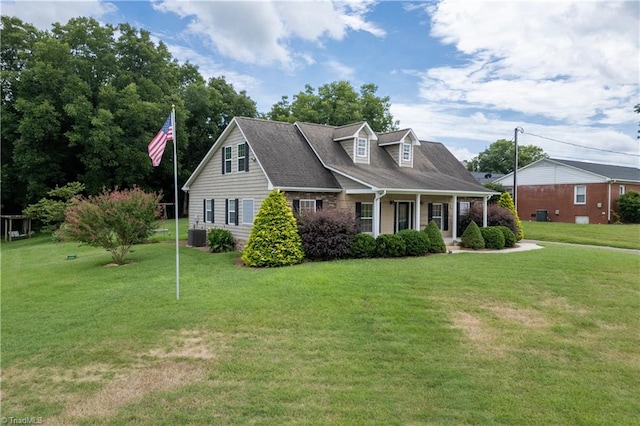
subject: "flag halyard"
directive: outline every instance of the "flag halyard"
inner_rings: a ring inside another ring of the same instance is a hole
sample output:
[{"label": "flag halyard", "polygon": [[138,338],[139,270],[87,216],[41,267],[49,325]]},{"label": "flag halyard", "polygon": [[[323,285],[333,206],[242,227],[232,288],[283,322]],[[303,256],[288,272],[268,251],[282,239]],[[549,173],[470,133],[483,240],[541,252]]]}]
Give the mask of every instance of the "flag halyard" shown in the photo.
[{"label": "flag halyard", "polygon": [[173,129],[172,114],[170,114],[166,121],[160,130],[157,134],[148,145],[148,149],[149,157],[151,158],[153,167],[157,167],[160,163],[165,150],[167,141],[173,140]]}]

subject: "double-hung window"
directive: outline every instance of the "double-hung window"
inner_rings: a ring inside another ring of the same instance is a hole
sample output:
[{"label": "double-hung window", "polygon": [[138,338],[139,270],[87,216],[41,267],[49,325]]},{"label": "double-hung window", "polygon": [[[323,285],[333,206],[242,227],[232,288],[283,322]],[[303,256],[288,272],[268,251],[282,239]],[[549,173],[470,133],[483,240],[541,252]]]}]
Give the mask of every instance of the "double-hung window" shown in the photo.
[{"label": "double-hung window", "polygon": [[307,212],[315,212],[316,210],[316,200],[314,199],[301,199],[299,203],[299,214],[303,214]]},{"label": "double-hung window", "polygon": [[226,224],[233,225],[238,225],[238,199],[226,199]]},{"label": "double-hung window", "polygon": [[205,202],[204,214],[205,214],[204,218],[204,222],[207,223],[213,223],[214,221],[214,200],[212,199],[206,199]]},{"label": "double-hung window", "polygon": [[372,233],[373,229],[373,203],[368,203],[362,202],[364,203],[360,203],[359,210],[359,228],[360,232]]},{"label": "double-hung window", "polygon": [[437,225],[440,230],[442,230],[443,229],[442,224],[443,203],[433,203],[432,206],[432,219]]},{"label": "double-hung window", "polygon": [[240,144],[237,146],[237,150],[238,154],[237,157],[237,161],[238,171],[245,171],[246,157],[246,144]]},{"label": "double-hung window", "polygon": [[230,146],[226,146],[228,147],[224,147],[224,169],[225,173],[231,173],[232,171],[232,147]]},{"label": "double-hung window", "polygon": [[619,195],[624,195],[626,193],[626,189],[625,185],[620,185],[619,188]]},{"label": "double-hung window", "polygon": [[254,217],[254,199],[242,199],[242,224],[252,224]]},{"label": "double-hung window", "polygon": [[402,146],[402,160],[405,161],[411,161],[411,149],[412,145],[408,143],[403,143]]},{"label": "double-hung window", "polygon": [[368,153],[368,140],[365,138],[358,138],[357,140],[356,155],[359,157],[367,157]]},{"label": "double-hung window", "polygon": [[586,204],[586,186],[584,185],[576,185],[574,188],[574,204]]}]

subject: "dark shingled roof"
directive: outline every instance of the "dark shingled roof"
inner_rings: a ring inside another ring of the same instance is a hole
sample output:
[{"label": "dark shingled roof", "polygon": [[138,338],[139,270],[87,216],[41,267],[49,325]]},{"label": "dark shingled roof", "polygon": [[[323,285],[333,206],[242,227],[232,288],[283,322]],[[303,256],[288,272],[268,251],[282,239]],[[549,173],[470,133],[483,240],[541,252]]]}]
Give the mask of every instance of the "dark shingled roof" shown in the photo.
[{"label": "dark shingled roof", "polygon": [[325,168],[302,137],[298,130],[294,125],[287,123],[240,117],[236,117],[236,122],[259,161],[272,184],[277,187],[290,187],[335,189],[339,191],[341,187],[331,172]]},{"label": "dark shingled roof", "polygon": [[549,159],[549,160],[569,166],[584,170],[593,173],[612,179],[626,181],[631,181],[640,182],[640,168],[628,167],[594,163],[583,162],[571,160]]},{"label": "dark shingled roof", "polygon": [[334,133],[334,127],[305,123],[296,123],[310,144],[326,166],[338,171],[373,187],[384,189],[436,191],[477,192],[492,192],[479,184],[460,162],[440,143],[421,141],[421,146],[414,146],[413,168],[407,167],[399,167],[386,149],[372,144],[370,151],[370,164],[355,164],[341,146],[333,141]]},{"label": "dark shingled roof", "polygon": [[410,129],[405,129],[401,130],[378,134],[378,145],[381,145],[394,142],[398,142],[410,132]]},{"label": "dark shingled roof", "polygon": [[337,127],[329,126],[328,128],[332,129],[333,133],[332,138],[336,140],[352,137],[365,125],[365,122],[356,123]]}]

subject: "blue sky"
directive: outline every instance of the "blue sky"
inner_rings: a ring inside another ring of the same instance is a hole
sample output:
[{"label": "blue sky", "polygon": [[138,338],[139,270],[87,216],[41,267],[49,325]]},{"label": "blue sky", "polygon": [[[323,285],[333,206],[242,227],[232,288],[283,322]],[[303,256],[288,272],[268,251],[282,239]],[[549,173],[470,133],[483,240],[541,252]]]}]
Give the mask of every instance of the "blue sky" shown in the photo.
[{"label": "blue sky", "polygon": [[392,113],[402,128],[412,128],[421,139],[443,142],[460,160],[469,160],[498,139],[512,140],[516,126],[525,130],[517,136],[519,144],[539,146],[552,157],[633,166],[640,165],[640,142],[637,138],[639,115],[633,112],[633,106],[640,102],[640,3],[635,1],[449,1],[405,2],[345,1],[341,2],[309,1],[99,1],[1,1],[2,14],[14,15],[43,29],[50,29],[52,22],[66,22],[74,16],[91,16],[104,23],[127,23],[150,31],[155,41],[163,41],[178,61],[195,63],[206,78],[223,75],[238,90],[245,90],[264,113],[285,94],[291,98],[308,84],[315,88],[336,80],[347,80],[356,88],[369,82],[378,85],[378,96],[390,96]]}]

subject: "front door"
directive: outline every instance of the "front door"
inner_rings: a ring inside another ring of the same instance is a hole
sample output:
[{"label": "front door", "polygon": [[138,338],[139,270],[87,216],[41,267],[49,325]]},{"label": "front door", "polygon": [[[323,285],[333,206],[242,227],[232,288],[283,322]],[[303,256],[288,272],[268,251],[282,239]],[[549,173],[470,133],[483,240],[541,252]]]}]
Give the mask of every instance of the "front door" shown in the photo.
[{"label": "front door", "polygon": [[395,217],[396,215],[395,232],[400,231],[404,229],[412,229],[412,202],[396,202],[396,208]]}]

